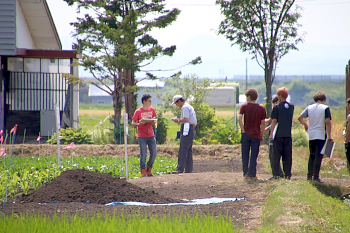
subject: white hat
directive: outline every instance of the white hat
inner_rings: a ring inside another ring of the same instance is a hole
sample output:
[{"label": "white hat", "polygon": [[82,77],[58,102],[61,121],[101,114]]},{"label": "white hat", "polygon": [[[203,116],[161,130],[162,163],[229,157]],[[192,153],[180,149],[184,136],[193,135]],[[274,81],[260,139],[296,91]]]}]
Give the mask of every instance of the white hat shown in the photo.
[{"label": "white hat", "polygon": [[175,102],[179,100],[179,99],[183,99],[184,98],[180,95],[175,95],[173,98],[173,100],[172,105],[176,103]]}]

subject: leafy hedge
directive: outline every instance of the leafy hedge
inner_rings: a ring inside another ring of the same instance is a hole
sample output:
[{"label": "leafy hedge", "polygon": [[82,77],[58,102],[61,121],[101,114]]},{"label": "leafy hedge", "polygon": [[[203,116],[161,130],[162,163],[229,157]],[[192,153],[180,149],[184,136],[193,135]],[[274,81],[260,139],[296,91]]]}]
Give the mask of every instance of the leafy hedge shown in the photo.
[{"label": "leafy hedge", "polygon": [[[60,144],[69,144],[73,142],[76,144],[92,144],[94,143],[91,138],[91,135],[86,132],[84,132],[81,128],[77,129],[70,128],[62,129],[64,128],[60,129]],[[57,144],[57,135],[56,133],[50,138],[52,139],[47,140],[47,143],[56,144]]]}]

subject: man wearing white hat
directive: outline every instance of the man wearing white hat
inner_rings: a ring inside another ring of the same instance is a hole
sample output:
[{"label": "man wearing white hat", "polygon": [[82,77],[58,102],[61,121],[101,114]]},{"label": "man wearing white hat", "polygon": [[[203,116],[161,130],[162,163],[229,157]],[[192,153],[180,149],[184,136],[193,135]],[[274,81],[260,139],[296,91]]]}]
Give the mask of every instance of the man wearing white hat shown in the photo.
[{"label": "man wearing white hat", "polygon": [[176,106],[181,109],[181,118],[172,118],[171,120],[176,123],[181,124],[181,130],[180,147],[178,155],[178,162],[177,169],[172,173],[176,174],[185,172],[186,173],[191,173],[193,170],[193,164],[192,149],[193,141],[195,134],[195,128],[197,121],[196,114],[193,107],[187,103],[186,103],[184,98],[180,95],[174,95],[172,104]]}]

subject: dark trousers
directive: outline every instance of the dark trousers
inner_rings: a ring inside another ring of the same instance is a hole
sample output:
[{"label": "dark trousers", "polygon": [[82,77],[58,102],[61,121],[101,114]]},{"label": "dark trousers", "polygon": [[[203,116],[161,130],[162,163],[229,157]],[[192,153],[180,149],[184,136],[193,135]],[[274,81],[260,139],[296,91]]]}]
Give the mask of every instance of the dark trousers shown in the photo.
[{"label": "dark trousers", "polygon": [[269,156],[270,164],[272,172],[272,175],[278,173],[280,177],[284,177],[284,174],[282,169],[281,166],[280,162],[279,161],[278,171],[274,171],[273,158],[273,140],[272,142],[269,138],[268,140],[269,150]]},{"label": "dark trousers", "polygon": [[259,152],[260,143],[260,139],[251,137],[244,133],[242,133],[241,138],[242,161],[243,173],[244,176],[248,175],[250,177],[255,177],[256,175],[257,160]]},{"label": "dark trousers", "polygon": [[345,150],[347,161],[347,167],[350,173],[350,144],[347,145],[349,146],[345,146]]},{"label": "dark trousers", "polygon": [[183,125],[181,125],[181,130],[180,147],[178,155],[178,163],[177,168],[176,170],[181,172],[185,171],[187,173],[191,173],[193,170],[193,164],[192,149],[193,141],[195,134],[195,130],[193,125],[190,125],[188,135],[184,136],[183,133]]},{"label": "dark trousers", "polygon": [[273,176],[280,176],[279,172],[280,160],[282,156],[283,169],[285,177],[291,177],[292,159],[292,138],[290,137],[276,137],[273,141],[273,166],[274,168],[272,169],[273,173],[274,171]]},{"label": "dark trousers", "polygon": [[320,153],[324,145],[325,141],[325,140],[316,139],[314,140],[309,140],[309,150],[310,152],[308,164],[308,172],[307,176],[309,180],[310,179],[313,177],[315,178],[313,179],[318,179],[319,177],[320,170],[323,157],[324,156]]}]

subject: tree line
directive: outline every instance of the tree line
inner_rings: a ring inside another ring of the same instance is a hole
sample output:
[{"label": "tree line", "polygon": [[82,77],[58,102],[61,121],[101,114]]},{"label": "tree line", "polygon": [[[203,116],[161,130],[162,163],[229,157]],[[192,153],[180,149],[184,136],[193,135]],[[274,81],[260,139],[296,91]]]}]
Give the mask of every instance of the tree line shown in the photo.
[{"label": "tree line", "polygon": [[[103,91],[107,92],[113,99],[115,126],[120,120],[123,106],[130,117],[136,109],[136,93],[138,89],[135,73],[144,72],[143,78],[156,79],[151,70],[147,70],[147,65],[164,56],[172,56],[176,50],[176,44],[165,48],[151,34],[152,30],[165,28],[175,21],[180,13],[178,8],[167,9],[164,0],[63,0],[70,6],[76,7],[78,13],[83,13],[81,17],[77,17],[77,21],[70,24],[74,27],[75,42],[72,47],[76,52],[81,54],[82,58],[75,64],[83,67],[91,73],[95,81],[81,80],[77,77],[69,76],[71,82],[87,82],[100,88],[100,85],[105,85]],[[239,46],[242,51],[249,53],[264,70],[267,111],[270,115],[271,109],[272,86],[277,65],[283,56],[292,50],[297,50],[296,44],[303,42],[303,35],[298,35],[298,29],[301,25],[297,22],[301,17],[300,8],[294,4],[296,0],[216,0],[216,4],[220,6],[221,12],[225,17],[218,27],[216,34],[223,35],[235,45]],[[174,70],[172,77],[181,77],[180,67],[170,68],[162,67],[156,71],[165,70]],[[202,63],[201,57],[197,57],[182,66]],[[107,85],[108,80],[113,83],[113,89]],[[125,101],[121,100],[124,95]]]}]

